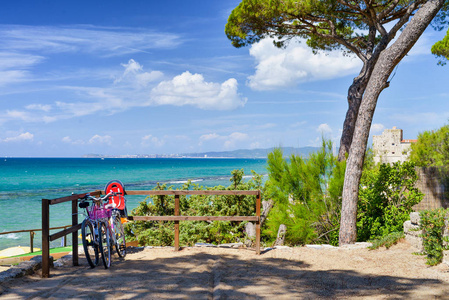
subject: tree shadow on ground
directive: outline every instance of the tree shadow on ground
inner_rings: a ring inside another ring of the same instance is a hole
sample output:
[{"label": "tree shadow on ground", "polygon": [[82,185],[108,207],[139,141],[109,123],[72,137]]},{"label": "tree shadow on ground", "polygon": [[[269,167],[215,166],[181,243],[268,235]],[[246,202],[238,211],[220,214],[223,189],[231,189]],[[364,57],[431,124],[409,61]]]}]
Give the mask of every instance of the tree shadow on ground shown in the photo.
[{"label": "tree shadow on ground", "polygon": [[401,277],[369,275],[349,270],[335,270],[319,271],[307,269],[310,266],[301,261],[277,258],[265,258],[243,259],[230,251],[229,254],[187,253],[175,257],[152,259],[148,259],[145,255],[133,257],[133,260],[114,260],[111,269],[98,268],[90,269],[85,261],[80,257],[80,267],[65,267],[53,269],[51,279],[41,279],[36,276],[17,280],[9,284],[1,297],[22,298],[81,298],[104,299],[108,298],[139,299],[145,298],[158,299],[207,299],[211,298],[224,299],[252,299],[277,297],[307,299],[327,298],[392,298],[396,299],[415,298],[417,291],[422,294],[426,290],[432,291],[433,296],[444,296],[441,291],[449,292],[446,282],[433,279],[417,279]]}]

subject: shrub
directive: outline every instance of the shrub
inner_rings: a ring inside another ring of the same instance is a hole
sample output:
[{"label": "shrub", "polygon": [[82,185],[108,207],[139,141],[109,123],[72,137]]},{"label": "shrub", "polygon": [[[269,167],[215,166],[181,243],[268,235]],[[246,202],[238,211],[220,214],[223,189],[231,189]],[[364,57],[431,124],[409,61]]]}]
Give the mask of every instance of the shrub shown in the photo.
[{"label": "shrub", "polygon": [[[255,214],[255,206],[256,196],[212,196],[193,195],[180,197],[180,214],[187,216],[230,216],[235,215],[250,216]],[[245,222],[219,221],[208,222],[204,221],[184,221],[179,223],[180,233],[180,243],[184,245],[193,245],[199,242],[212,243],[216,244],[243,241],[247,239],[244,232]],[[127,224],[125,231],[127,238],[133,239],[137,237],[140,245],[169,246],[174,244],[174,222],[160,221],[135,221]],[[174,215],[174,196],[152,196],[139,203],[138,207],[132,210],[131,215],[156,216]],[[218,186],[206,189],[210,190],[257,190],[262,189],[262,176],[253,172],[253,177],[247,182],[242,181],[244,174],[243,170],[233,170],[231,180],[232,184],[228,187]],[[182,186],[182,190],[204,190],[204,187],[188,182]],[[154,190],[169,190],[174,188],[158,184]]]},{"label": "shrub", "polygon": [[445,225],[445,218],[447,215],[448,211],[443,208],[435,210],[428,210],[420,212],[421,220],[420,227],[423,231],[422,238],[423,236],[423,244],[427,259],[426,263],[433,266],[438,264],[442,261],[443,257],[443,250],[448,250],[448,246],[444,246],[442,242],[448,242],[447,238],[443,238],[443,233]]},{"label": "shrub", "polygon": [[284,224],[288,227],[285,239],[286,243],[296,245],[310,243],[321,243],[338,244],[338,235],[342,190],[344,177],[345,163],[337,161],[336,157],[332,154],[332,142],[323,140],[322,146],[320,150],[312,154],[306,159],[296,155],[291,155],[288,160],[284,158],[281,149],[276,149],[268,155],[268,179],[265,185],[264,196],[274,201],[274,205],[263,228],[263,235],[270,241],[275,241],[279,225]]},{"label": "shrub", "polygon": [[402,163],[398,162],[392,165],[386,164],[380,164],[370,169],[365,168],[362,178],[359,194],[357,225],[358,241],[366,241],[382,237],[394,232],[402,231],[403,223],[408,219],[413,206],[422,200],[423,194],[415,187],[415,183],[418,178],[413,163],[409,162]]}]

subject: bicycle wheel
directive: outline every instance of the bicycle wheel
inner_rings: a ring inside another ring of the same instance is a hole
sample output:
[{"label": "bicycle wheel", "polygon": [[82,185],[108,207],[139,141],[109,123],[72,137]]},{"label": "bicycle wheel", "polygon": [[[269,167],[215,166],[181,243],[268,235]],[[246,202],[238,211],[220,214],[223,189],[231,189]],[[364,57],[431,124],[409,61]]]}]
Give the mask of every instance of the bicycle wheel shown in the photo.
[{"label": "bicycle wheel", "polygon": [[99,251],[97,242],[95,234],[95,228],[93,223],[88,219],[83,220],[81,229],[82,235],[82,241],[85,255],[88,263],[93,269],[99,262]]},{"label": "bicycle wheel", "polygon": [[126,243],[123,225],[121,221],[120,215],[116,215],[114,216],[113,217],[113,226],[115,233],[115,242],[116,240],[115,246],[117,253],[120,257],[125,257],[126,255]]},{"label": "bicycle wheel", "polygon": [[109,268],[111,264],[111,247],[109,234],[109,230],[104,222],[100,222],[100,226],[99,235],[100,236],[99,243],[100,252],[102,256],[103,266],[104,264],[105,269]]}]

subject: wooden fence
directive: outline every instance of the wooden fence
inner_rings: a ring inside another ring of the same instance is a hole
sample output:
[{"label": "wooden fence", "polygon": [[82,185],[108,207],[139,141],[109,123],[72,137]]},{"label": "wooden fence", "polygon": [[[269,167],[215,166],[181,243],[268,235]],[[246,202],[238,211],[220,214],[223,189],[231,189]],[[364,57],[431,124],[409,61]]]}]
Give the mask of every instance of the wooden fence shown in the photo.
[{"label": "wooden fence", "polygon": [[[258,190],[251,191],[233,190],[201,190],[197,191],[189,190],[164,190],[160,191],[150,190],[128,190],[126,195],[148,195],[152,196],[159,195],[171,195],[175,197],[175,207],[174,216],[129,216],[128,219],[138,221],[174,221],[174,246],[176,251],[180,250],[179,239],[179,221],[251,221],[256,223],[256,237],[255,246],[256,254],[260,254],[260,227],[261,205],[261,192]],[[81,228],[81,224],[78,224],[78,199],[84,197],[85,193],[54,199],[42,199],[42,277],[47,279],[50,275],[49,242],[68,234],[72,233],[72,261],[74,266],[78,266],[78,236],[77,231]],[[180,215],[180,211],[179,200],[180,196],[187,196],[190,195],[197,195],[214,196],[223,195],[227,196],[250,195],[256,196],[256,216],[184,216]],[[71,227],[51,235],[49,233],[49,221],[50,219],[49,206],[61,203],[67,202],[72,201],[72,225]],[[99,196],[104,194],[101,190],[89,193],[93,196]]]},{"label": "wooden fence", "polygon": [[[37,231],[42,231],[42,229],[26,229],[24,230],[19,230],[3,232],[0,232],[0,235],[3,235],[17,233],[23,233],[28,232],[30,235],[30,253],[33,253],[34,251],[34,237]],[[50,230],[66,228],[71,227],[68,225],[64,226],[60,226],[51,228],[49,228]],[[64,241],[64,245],[62,246],[66,247],[67,246],[67,242],[65,238]]]}]

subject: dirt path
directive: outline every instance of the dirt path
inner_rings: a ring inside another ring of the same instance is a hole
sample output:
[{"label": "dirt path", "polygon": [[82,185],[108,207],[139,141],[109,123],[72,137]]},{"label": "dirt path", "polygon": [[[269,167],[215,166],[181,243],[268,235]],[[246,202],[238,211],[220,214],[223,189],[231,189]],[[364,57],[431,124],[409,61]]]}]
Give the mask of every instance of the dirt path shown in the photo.
[{"label": "dirt path", "polygon": [[382,249],[371,251],[367,249],[329,249],[297,248],[269,250],[257,257],[253,251],[246,250],[211,248],[186,248],[179,252],[168,249],[137,249],[128,255],[124,261],[114,257],[113,266],[107,270],[101,267],[90,269],[84,259],[80,259],[81,266],[77,267],[66,266],[51,269],[51,279],[41,279],[38,274],[4,283],[0,297],[4,299],[77,298],[102,299],[244,299],[320,299],[449,299],[449,268],[443,264],[436,267],[425,266],[425,257],[411,254],[415,251],[404,241],[388,250]]}]

